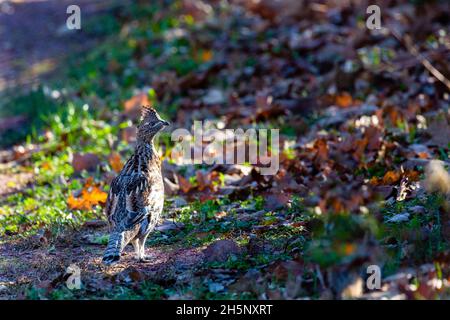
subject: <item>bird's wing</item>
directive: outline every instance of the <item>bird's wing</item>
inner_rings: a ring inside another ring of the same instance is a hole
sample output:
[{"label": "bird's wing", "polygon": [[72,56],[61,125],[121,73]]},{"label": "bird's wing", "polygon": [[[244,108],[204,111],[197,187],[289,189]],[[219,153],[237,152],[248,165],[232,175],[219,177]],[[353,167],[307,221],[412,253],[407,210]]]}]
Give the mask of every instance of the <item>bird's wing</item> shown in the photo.
[{"label": "bird's wing", "polygon": [[143,220],[151,213],[147,210],[149,196],[152,191],[152,185],[146,176],[140,173],[138,174],[132,174],[125,185],[126,195],[125,197],[127,214],[123,221],[123,225],[126,229],[130,229]]},{"label": "bird's wing", "polygon": [[105,213],[111,225],[114,226],[117,219],[118,211],[118,206],[120,197],[121,185],[121,178],[122,177],[118,176],[112,180],[110,189],[108,195],[106,204],[105,209]]}]

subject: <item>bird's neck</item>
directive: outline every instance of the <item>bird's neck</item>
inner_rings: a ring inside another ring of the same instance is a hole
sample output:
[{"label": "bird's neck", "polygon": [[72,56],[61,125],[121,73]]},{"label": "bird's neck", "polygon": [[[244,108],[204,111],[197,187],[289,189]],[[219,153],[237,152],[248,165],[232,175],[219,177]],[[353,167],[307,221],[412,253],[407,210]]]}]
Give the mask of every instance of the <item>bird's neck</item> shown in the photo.
[{"label": "bird's neck", "polygon": [[124,166],[123,171],[126,174],[138,173],[149,174],[150,170],[151,172],[155,166],[160,167],[160,160],[158,155],[152,142],[138,141],[136,145],[134,154],[130,158]]},{"label": "bird's neck", "polygon": [[139,158],[145,162],[150,162],[156,158],[158,158],[158,155],[155,149],[153,142],[153,140],[149,142],[140,140],[138,140],[135,149],[135,154],[137,158]]}]

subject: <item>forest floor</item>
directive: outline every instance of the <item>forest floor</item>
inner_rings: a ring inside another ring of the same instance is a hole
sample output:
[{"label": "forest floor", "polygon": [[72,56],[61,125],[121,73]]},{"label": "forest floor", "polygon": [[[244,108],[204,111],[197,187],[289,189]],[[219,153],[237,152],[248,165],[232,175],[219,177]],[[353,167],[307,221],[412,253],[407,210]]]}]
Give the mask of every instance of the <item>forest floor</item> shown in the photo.
[{"label": "forest floor", "polygon": [[[450,6],[445,1],[425,4],[400,1],[394,6],[382,8],[383,30],[367,30],[365,3],[349,7],[326,1],[321,4],[284,0],[278,2],[245,0],[219,1],[184,0],[126,4],[112,1],[69,1],[79,5],[83,15],[81,31],[63,33],[66,2],[46,1],[11,2],[13,9],[1,8],[0,96],[0,298],[47,299],[219,299],[329,299],[448,299],[450,295],[450,239],[449,112]],[[133,151],[138,110],[142,104],[152,104],[173,126],[159,136],[158,146],[162,154],[166,196],[164,216],[146,244],[151,262],[135,262],[131,248],[127,248],[119,264],[109,267],[101,265],[101,257],[109,236],[103,210],[110,182]],[[280,129],[279,171],[273,175],[262,175],[261,164],[211,165],[180,164],[174,156],[170,130],[189,127],[196,120],[202,120],[208,128],[253,128]],[[366,285],[369,265],[380,266],[383,286],[371,291]],[[71,290],[66,283],[73,278],[69,266],[80,269],[81,289]]]},{"label": "forest floor", "polygon": [[[101,34],[78,33],[69,31],[64,28],[67,19],[66,8],[74,2],[68,0],[58,1],[44,1],[26,0],[21,2],[11,1],[3,1],[0,7],[0,89],[2,99],[7,101],[10,96],[16,96],[18,91],[24,93],[30,90],[33,86],[53,78],[57,78],[64,67],[64,61],[68,55],[75,55],[91,48],[102,38]],[[0,196],[7,195],[26,186],[33,176],[29,173],[9,171],[0,175]],[[86,1],[82,0],[75,3],[83,7],[83,19],[89,19],[94,15],[101,14],[110,9],[113,1]],[[0,133],[16,128],[24,123],[27,118],[23,115],[0,116]],[[11,143],[5,140],[5,143]]]},{"label": "forest floor", "polygon": [[[64,58],[69,54],[76,54],[93,47],[101,35],[71,31],[65,28],[67,16],[66,10],[69,5],[76,3],[67,0],[57,1],[47,1],[25,0],[23,1],[3,1],[0,8],[0,90],[23,90],[46,79],[51,75],[57,74],[58,67],[64,64]],[[92,16],[101,14],[110,9],[113,3],[112,1],[93,1],[77,0],[76,4],[83,7],[83,19],[89,20]]]}]

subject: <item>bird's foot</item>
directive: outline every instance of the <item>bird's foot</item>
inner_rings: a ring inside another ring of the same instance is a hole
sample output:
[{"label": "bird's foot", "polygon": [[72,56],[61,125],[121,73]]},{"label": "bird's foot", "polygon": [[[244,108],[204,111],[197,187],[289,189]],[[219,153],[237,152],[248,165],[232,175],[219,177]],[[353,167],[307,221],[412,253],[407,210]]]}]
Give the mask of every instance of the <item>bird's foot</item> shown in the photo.
[{"label": "bird's foot", "polygon": [[104,256],[102,260],[103,264],[107,265],[111,265],[118,262],[120,260],[120,256],[118,255],[116,256],[110,255],[108,256]]},{"label": "bird's foot", "polygon": [[139,262],[143,262],[143,263],[152,261],[154,260],[154,256],[153,255],[149,255],[143,254],[145,255],[141,255],[138,259]]}]

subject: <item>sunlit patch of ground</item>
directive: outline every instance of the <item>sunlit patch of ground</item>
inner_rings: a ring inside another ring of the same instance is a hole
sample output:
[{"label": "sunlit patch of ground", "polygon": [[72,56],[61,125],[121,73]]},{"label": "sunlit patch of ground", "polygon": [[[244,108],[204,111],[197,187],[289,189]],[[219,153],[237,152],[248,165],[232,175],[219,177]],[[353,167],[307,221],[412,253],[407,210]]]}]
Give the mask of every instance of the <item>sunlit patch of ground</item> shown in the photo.
[{"label": "sunlit patch of ground", "polygon": [[33,174],[28,172],[21,172],[23,173],[4,174],[0,173],[0,200],[4,196],[21,190],[33,180]]}]

